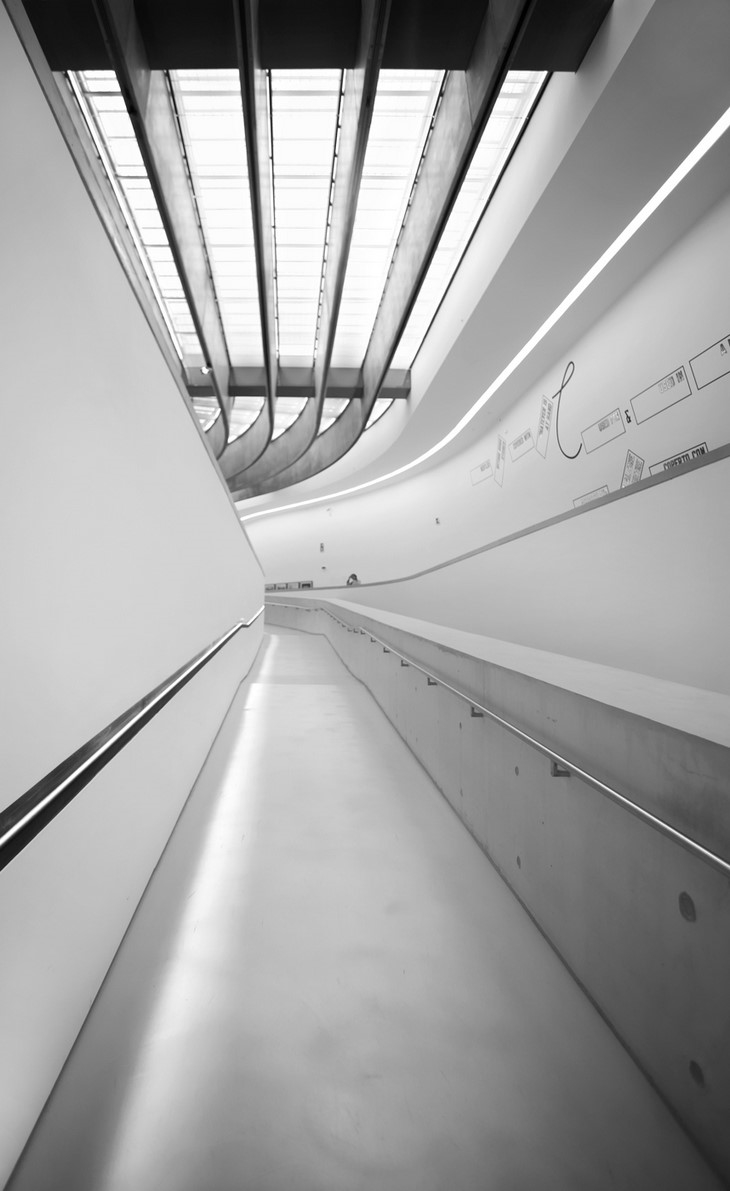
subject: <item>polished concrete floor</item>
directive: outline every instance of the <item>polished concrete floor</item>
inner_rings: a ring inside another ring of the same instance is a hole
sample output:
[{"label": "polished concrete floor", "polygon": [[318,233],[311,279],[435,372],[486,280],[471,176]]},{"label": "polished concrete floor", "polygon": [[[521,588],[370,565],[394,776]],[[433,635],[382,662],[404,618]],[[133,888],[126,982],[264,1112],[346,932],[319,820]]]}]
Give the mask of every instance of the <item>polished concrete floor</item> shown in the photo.
[{"label": "polished concrete floor", "polygon": [[719,1186],[691,1145],[361,685],[349,676],[323,639],[277,629],[268,634],[254,671],[238,695],[84,1029],[10,1186],[15,1191],[381,1191],[589,1191],[619,1187],[647,1191],[702,1191]]}]

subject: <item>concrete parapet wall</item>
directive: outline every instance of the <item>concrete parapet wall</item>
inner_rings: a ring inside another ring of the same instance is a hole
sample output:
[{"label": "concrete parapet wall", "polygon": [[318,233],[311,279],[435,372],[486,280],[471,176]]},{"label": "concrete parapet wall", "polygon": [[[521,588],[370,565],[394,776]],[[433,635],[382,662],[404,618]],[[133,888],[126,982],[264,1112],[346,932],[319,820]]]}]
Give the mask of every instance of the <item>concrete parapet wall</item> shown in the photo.
[{"label": "concrete parapet wall", "polygon": [[633,1056],[719,1171],[730,1178],[730,1142],[725,1125],[730,1098],[730,1060],[723,1044],[730,1027],[728,1004],[730,887],[729,878],[576,777],[552,777],[549,759],[488,718],[472,718],[469,705],[442,685],[428,685],[425,676],[370,639],[368,630],[460,690],[504,716],[721,856],[730,856],[723,808],[730,754],[726,747],[454,651],[337,606],[332,609],[340,619],[366,630],[365,634],[344,629],[314,600],[291,601],[300,608],[267,603],[268,620],[325,635],[350,671],[365,685]]}]

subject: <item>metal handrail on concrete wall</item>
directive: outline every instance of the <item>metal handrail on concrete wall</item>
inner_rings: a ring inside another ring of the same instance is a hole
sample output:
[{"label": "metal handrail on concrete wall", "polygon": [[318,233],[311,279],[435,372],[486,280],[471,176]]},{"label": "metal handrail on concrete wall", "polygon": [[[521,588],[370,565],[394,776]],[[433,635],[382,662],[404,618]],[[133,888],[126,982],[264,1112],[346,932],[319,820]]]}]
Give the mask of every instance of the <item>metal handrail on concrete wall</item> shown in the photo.
[{"label": "metal handrail on concrete wall", "polygon": [[472,696],[449,683],[363,626],[347,624],[324,605],[305,606],[277,600],[269,602],[271,607],[285,607],[305,612],[323,612],[346,631],[369,636],[371,643],[377,643],[387,652],[400,660],[401,665],[411,667],[424,675],[431,686],[440,686],[470,705],[472,716],[488,718],[551,760],[551,774],[556,777],[567,777],[574,775],[645,823],[676,843],[693,855],[730,877],[730,862],[705,847],[598,778],[570,759],[557,752],[543,741],[539,740],[486,706],[474,700]]}]

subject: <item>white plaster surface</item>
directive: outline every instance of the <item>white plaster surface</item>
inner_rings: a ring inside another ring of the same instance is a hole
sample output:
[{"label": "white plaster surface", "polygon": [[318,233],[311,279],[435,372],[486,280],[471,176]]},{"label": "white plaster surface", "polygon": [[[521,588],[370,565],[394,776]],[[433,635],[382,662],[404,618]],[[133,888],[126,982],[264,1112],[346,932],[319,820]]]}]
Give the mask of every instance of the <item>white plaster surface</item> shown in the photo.
[{"label": "white plaster surface", "polygon": [[703,1191],[720,1185],[361,685],[348,675],[325,641],[280,629],[273,633],[236,700],[29,1149],[9,1187],[16,1191],[71,1187],[78,1191],[348,1189],[601,1191],[610,1188]]}]

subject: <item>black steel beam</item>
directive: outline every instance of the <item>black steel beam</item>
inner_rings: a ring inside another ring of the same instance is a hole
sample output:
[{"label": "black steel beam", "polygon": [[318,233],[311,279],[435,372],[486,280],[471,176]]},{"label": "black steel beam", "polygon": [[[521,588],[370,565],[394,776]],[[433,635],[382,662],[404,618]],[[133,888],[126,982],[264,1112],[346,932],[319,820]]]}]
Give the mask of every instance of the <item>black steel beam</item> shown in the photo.
[{"label": "black steel beam", "polygon": [[448,77],[409,212],[375,322],[363,365],[363,417],[367,419],[403,332],[477,145],[497,97],[533,6],[531,0],[493,0],[488,7],[467,72],[451,72]]},{"label": "black steel beam", "polygon": [[[280,367],[278,371],[277,397],[296,397],[313,398],[315,394],[314,369],[301,367]],[[327,391],[327,398],[361,399],[363,395],[361,371],[355,368],[331,368]],[[232,367],[229,387],[230,397],[260,397],[262,393],[262,370],[254,367]],[[403,369],[390,369],[381,389],[380,397],[390,399],[406,399],[410,393],[410,371]],[[211,386],[188,383],[187,392],[191,399],[212,398],[214,394]]]},{"label": "black steel beam", "polygon": [[259,0],[233,0],[235,35],[242,100],[252,217],[263,356],[264,406],[257,420],[248,430],[229,445],[220,463],[225,476],[231,476],[252,465],[268,451],[273,430],[277,389],[277,361],[275,315],[274,245],[272,221],[272,183],[270,163],[270,136],[267,74],[260,64],[258,41]]},{"label": "black steel beam", "polygon": [[272,476],[291,467],[308,449],[316,439],[325,395],[358,199],[361,178],[390,11],[390,0],[365,0],[363,5],[356,67],[347,73],[341,118],[338,159],[333,201],[319,338],[319,350],[314,370],[315,396],[292,426],[273,442],[258,463],[244,471],[227,472],[231,489],[243,486],[250,490],[269,482]]},{"label": "black steel beam", "polygon": [[210,378],[222,413],[212,428],[209,439],[218,457],[224,449],[228,434],[228,383],[230,366],[205,247],[179,136],[176,117],[164,72],[151,69],[132,0],[93,0],[100,29],[131,118],[145,165],[202,350],[211,369]]},{"label": "black steel beam", "polygon": [[[261,68],[349,68],[355,65],[361,5],[357,0],[263,0],[260,10],[259,41]],[[231,23],[231,0],[135,0],[135,8],[152,69],[235,69],[238,63]],[[382,68],[466,70],[487,0],[392,0],[392,6]],[[530,27],[514,62],[514,69],[575,71],[613,0],[539,0]],[[93,0],[23,0],[50,66],[55,71],[108,69],[110,65],[93,10]]]},{"label": "black steel beam", "polygon": [[[363,365],[363,397],[360,403],[352,403],[337,421],[313,442],[307,453],[256,489],[256,493],[275,490],[301,481],[329,467],[355,444],[367,422],[414,304],[474,152],[508,70],[520,43],[537,0],[490,0],[466,71],[450,72],[421,167],[421,173],[381,301]],[[246,486],[245,481],[235,493],[255,494]]]},{"label": "black steel beam", "polygon": [[576,72],[612,5],[613,0],[539,0],[531,14],[512,66],[514,70]]}]

